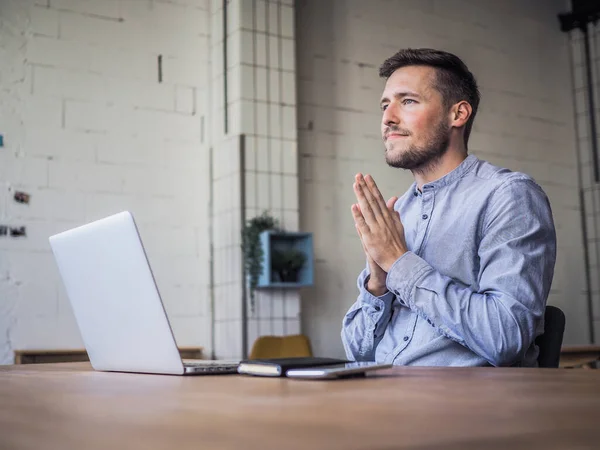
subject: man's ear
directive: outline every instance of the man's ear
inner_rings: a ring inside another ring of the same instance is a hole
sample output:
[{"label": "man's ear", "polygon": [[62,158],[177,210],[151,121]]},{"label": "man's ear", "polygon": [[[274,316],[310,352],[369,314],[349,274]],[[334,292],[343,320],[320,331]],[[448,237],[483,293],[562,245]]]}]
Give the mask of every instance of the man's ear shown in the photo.
[{"label": "man's ear", "polygon": [[462,101],[457,103],[452,107],[451,120],[451,126],[458,128],[465,126],[468,120],[472,114],[472,108],[470,104],[466,101]]}]

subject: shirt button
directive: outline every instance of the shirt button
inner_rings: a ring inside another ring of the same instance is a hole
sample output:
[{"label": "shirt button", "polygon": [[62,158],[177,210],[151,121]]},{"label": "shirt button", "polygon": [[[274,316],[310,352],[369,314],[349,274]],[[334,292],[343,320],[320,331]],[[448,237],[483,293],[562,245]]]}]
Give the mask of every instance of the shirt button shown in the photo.
[{"label": "shirt button", "polygon": [[428,219],[428,215],[427,214],[423,214],[422,217],[423,221],[424,220]]},{"label": "shirt button", "polygon": [[415,197],[419,195],[417,194],[419,193],[415,192],[413,193]]},{"label": "shirt button", "polygon": [[403,340],[406,341],[410,340],[409,339],[409,336],[404,336]]}]

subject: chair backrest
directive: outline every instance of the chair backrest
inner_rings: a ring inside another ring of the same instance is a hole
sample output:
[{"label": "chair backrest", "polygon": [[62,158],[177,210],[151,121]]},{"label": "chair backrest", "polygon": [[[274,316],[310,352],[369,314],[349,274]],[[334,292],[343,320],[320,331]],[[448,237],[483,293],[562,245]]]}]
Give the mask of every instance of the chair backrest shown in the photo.
[{"label": "chair backrest", "polygon": [[565,326],[565,316],[561,309],[555,306],[547,305],[545,310],[544,321],[544,333],[536,338],[536,344],[539,348],[538,363],[539,367],[546,367],[555,368],[559,367],[560,354]]},{"label": "chair backrest", "polygon": [[275,358],[298,357],[304,357],[313,356],[308,338],[304,335],[300,335],[278,336],[260,336],[254,343],[250,354],[249,359]]}]

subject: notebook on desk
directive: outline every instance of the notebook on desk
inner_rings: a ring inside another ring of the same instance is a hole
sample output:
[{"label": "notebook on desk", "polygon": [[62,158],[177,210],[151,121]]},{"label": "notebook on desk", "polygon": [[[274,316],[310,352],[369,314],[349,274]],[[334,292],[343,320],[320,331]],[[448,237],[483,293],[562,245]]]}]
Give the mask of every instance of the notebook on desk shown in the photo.
[{"label": "notebook on desk", "polygon": [[97,370],[145,373],[187,375],[237,373],[238,361],[215,361],[201,360],[190,362],[182,360],[139,234],[132,215],[128,212],[123,212],[50,237],[50,244],[92,366]]},{"label": "notebook on desk", "polygon": [[295,369],[342,364],[348,362],[347,360],[333,358],[317,357],[294,357],[290,358],[272,358],[241,361],[238,368],[238,372],[242,374],[277,377],[285,376],[286,372],[291,369]]}]

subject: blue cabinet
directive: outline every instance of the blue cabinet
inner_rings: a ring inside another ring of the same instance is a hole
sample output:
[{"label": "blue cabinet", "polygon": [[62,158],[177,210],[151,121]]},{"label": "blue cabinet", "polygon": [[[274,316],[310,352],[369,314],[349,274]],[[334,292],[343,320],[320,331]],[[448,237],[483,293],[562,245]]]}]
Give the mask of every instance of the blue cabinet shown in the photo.
[{"label": "blue cabinet", "polygon": [[[313,276],[314,266],[312,233],[271,231],[265,231],[260,234],[260,241],[263,252],[263,260],[262,271],[258,281],[257,289],[264,289],[299,288],[313,285]],[[284,252],[289,249],[294,249],[302,252],[305,256],[305,261],[301,268],[298,272],[295,281],[290,281],[282,278],[281,274],[274,270],[273,265],[273,257],[277,256],[277,252]]]}]

